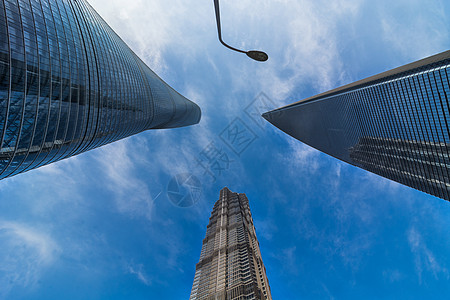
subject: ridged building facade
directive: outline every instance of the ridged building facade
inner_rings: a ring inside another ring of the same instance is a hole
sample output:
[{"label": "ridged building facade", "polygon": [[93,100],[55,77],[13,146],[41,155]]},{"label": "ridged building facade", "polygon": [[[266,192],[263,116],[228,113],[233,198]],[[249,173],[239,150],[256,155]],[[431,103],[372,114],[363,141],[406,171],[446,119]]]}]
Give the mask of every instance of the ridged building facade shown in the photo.
[{"label": "ridged building facade", "polygon": [[356,82],[263,114],[264,118],[286,133],[309,145],[334,157],[387,178],[446,200],[450,200],[450,105],[449,94],[450,50],[418,61]]},{"label": "ridged building facade", "polygon": [[[422,190],[430,194],[436,192],[443,197],[446,193],[446,183],[450,182],[447,169],[450,164],[450,159],[445,145],[437,144],[430,142],[422,142],[390,139],[386,138],[362,137],[355,146],[350,149],[350,156],[351,160],[365,169],[374,173],[382,175],[386,177],[391,176],[393,180],[398,181],[407,179],[410,186],[418,186]],[[430,190],[430,186],[435,186],[435,190]],[[385,161],[385,164],[379,164],[378,161]]]},{"label": "ridged building facade", "polygon": [[189,300],[249,300],[272,299],[268,280],[262,259],[248,200],[245,194],[233,193],[226,187],[220,191],[220,197],[215,204],[207,228],[206,236],[203,243],[199,262],[196,266],[196,272]]},{"label": "ridged building facade", "polygon": [[201,115],[199,107],[175,91],[150,70],[105,22],[85,0],[0,0],[0,179],[33,169],[95,148],[149,129],[179,127],[198,123]]}]

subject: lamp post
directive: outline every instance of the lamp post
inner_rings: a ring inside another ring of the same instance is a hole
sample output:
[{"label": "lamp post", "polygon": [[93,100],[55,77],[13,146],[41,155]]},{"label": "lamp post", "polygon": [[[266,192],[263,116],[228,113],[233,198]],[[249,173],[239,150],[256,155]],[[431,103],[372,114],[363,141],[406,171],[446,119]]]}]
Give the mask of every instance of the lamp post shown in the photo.
[{"label": "lamp post", "polygon": [[260,61],[262,62],[267,60],[268,59],[268,55],[264,52],[256,50],[244,51],[233,47],[225,43],[222,39],[221,28],[220,17],[219,4],[219,0],[214,0],[215,12],[217,25],[219,41],[226,47],[232,50],[239,52],[244,53],[249,57],[255,60]]}]

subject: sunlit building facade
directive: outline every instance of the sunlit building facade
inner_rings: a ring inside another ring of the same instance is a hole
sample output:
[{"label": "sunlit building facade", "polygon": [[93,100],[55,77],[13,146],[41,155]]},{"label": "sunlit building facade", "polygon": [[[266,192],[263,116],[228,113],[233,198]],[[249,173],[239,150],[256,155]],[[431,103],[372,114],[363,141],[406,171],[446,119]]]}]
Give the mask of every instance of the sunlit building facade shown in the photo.
[{"label": "sunlit building facade", "polygon": [[212,299],[223,300],[249,300],[272,299],[269,284],[261,255],[253,221],[249,206],[248,200],[245,194],[233,193],[226,187],[220,191],[220,197],[215,204],[207,228],[206,236],[203,243],[199,262],[196,266],[196,271],[190,297],[190,300],[208,300]]},{"label": "sunlit building facade", "polygon": [[263,114],[263,117],[286,133],[319,150],[344,161],[390,179],[446,200],[450,200],[450,92],[449,83],[450,51],[441,53],[395,69],[382,73]]},{"label": "sunlit building facade", "polygon": [[0,179],[33,169],[95,148],[149,129],[179,127],[199,123],[201,113],[198,106],[176,92],[147,67],[94,10],[85,0],[0,0]]}]

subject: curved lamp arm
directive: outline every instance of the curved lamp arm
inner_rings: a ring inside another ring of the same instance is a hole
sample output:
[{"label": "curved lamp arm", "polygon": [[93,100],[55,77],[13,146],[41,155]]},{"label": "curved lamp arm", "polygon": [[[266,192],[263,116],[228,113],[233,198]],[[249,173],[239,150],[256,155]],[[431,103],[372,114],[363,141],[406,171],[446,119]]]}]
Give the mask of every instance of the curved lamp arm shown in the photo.
[{"label": "curved lamp arm", "polygon": [[265,61],[268,59],[268,55],[264,52],[255,50],[245,51],[235,48],[225,43],[222,39],[221,29],[220,16],[219,4],[219,0],[214,0],[215,12],[217,25],[219,41],[226,47],[232,50],[239,52],[244,53],[249,57],[255,60],[260,61]]}]

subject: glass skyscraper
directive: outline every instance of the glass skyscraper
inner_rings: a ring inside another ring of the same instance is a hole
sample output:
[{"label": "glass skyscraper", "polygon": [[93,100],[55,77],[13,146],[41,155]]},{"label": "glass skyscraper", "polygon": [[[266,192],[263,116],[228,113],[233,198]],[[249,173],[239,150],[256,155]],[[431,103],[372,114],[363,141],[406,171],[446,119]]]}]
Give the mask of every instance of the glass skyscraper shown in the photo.
[{"label": "glass skyscraper", "polygon": [[444,199],[450,200],[450,103],[449,98],[450,92],[449,83],[450,51],[441,53],[395,69],[382,73],[263,114],[263,117],[286,133],[315,148],[346,162],[406,185]]},{"label": "glass skyscraper", "polygon": [[201,115],[199,107],[175,91],[150,70],[93,9],[85,0],[0,0],[0,179],[10,176],[75,155],[149,129],[181,127],[198,123]]},{"label": "glass skyscraper", "polygon": [[212,299],[223,300],[255,300],[272,299],[270,288],[260,251],[251,213],[246,195],[239,193],[234,193],[225,187],[220,192],[220,196],[214,206],[203,243],[199,262],[196,266],[196,271],[189,300],[208,300]]}]

